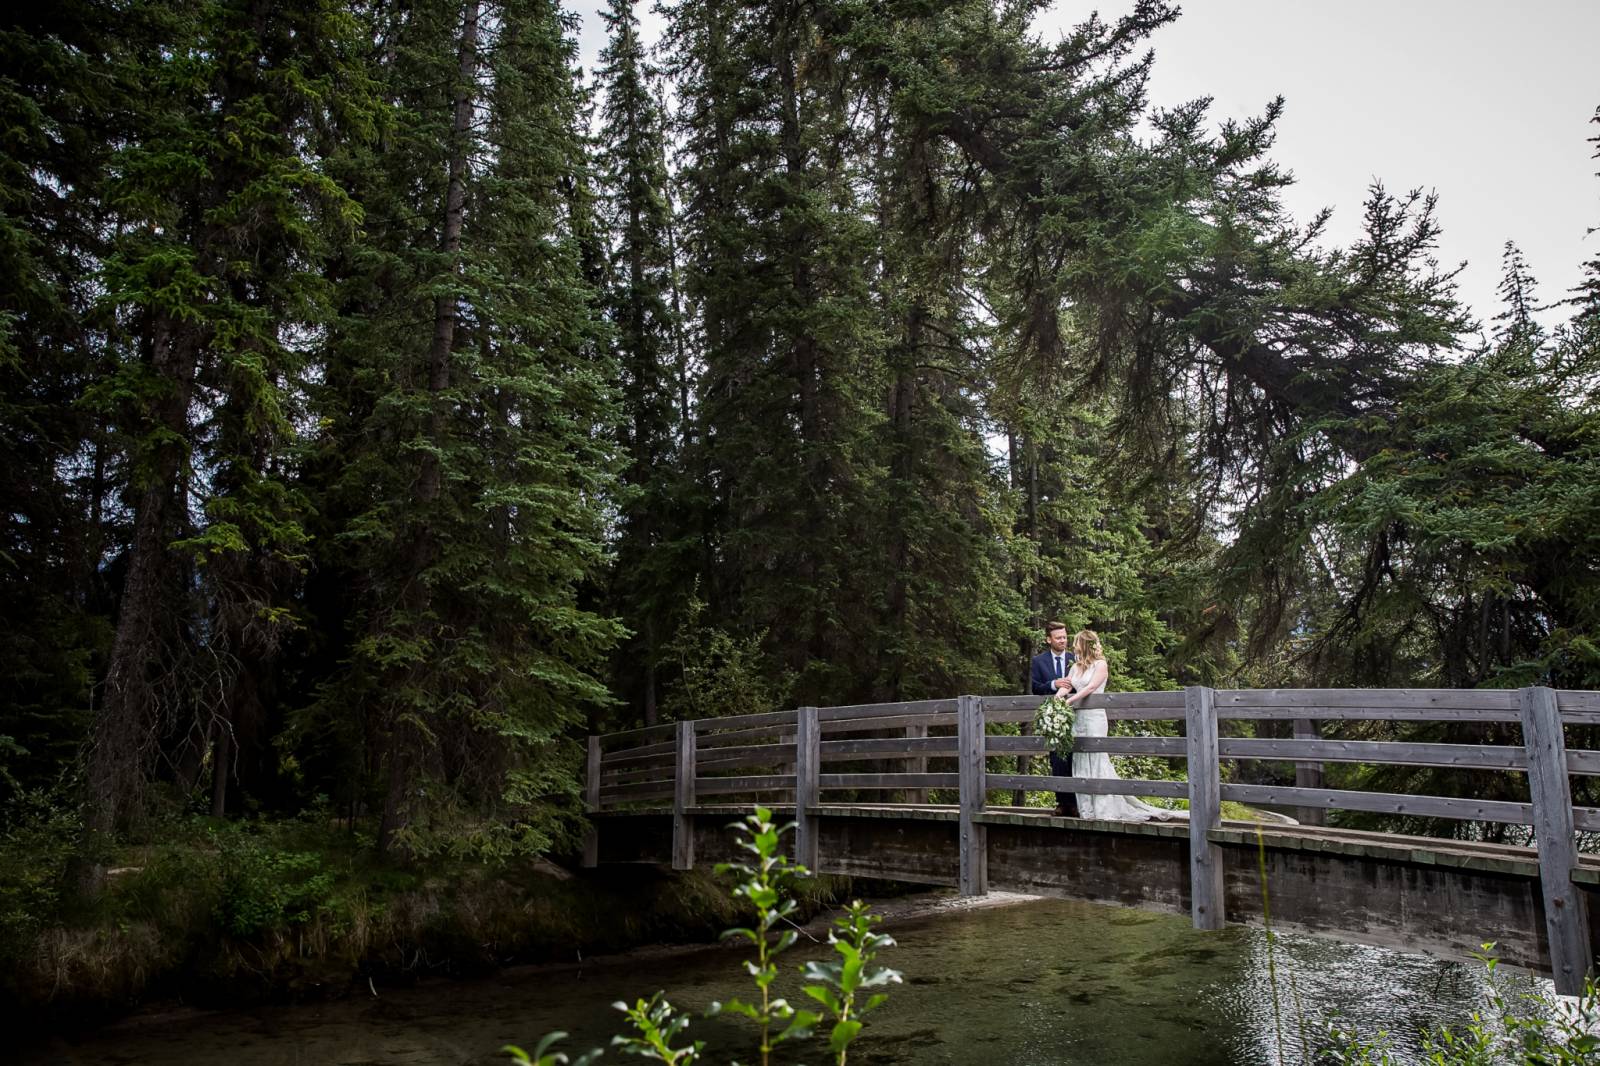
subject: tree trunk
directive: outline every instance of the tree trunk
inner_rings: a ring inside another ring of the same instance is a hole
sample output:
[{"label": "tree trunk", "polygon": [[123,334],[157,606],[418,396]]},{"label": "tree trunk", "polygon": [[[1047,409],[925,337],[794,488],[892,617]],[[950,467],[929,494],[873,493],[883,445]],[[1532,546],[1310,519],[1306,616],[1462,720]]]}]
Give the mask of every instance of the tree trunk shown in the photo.
[{"label": "tree trunk", "polygon": [[211,813],[214,818],[221,818],[225,815],[232,754],[232,724],[223,716],[217,723],[217,737],[214,745],[213,758],[213,780]]},{"label": "tree trunk", "polygon": [[[452,290],[435,297],[433,332],[427,355],[427,387],[432,399],[428,421],[428,437],[435,447],[423,454],[415,496],[417,520],[411,529],[412,553],[406,599],[413,625],[421,626],[429,612],[430,596],[424,576],[438,552],[429,517],[442,489],[442,472],[438,452],[447,434],[447,419],[442,395],[450,386],[451,363],[458,323],[458,298]],[[458,59],[441,249],[449,259],[448,271],[452,282],[461,276],[460,252],[464,225],[467,169],[477,74],[480,0],[468,0],[464,9]],[[388,783],[376,846],[380,854],[388,852],[396,832],[406,823],[405,786],[416,752],[412,751],[412,731],[404,728],[391,710],[386,758]]]},{"label": "tree trunk", "polygon": [[167,440],[156,448],[148,477],[137,497],[129,563],[87,763],[85,840],[71,877],[80,895],[91,896],[100,890],[103,874],[102,860],[112,834],[133,818],[142,802],[149,759],[156,741],[158,712],[154,678],[164,651],[160,630],[164,593],[170,582],[173,560],[168,548],[184,455],[183,441],[189,440],[188,410],[201,342],[197,326],[158,316],[154,322],[150,369],[167,387],[166,395],[154,404],[151,430],[163,433]]}]

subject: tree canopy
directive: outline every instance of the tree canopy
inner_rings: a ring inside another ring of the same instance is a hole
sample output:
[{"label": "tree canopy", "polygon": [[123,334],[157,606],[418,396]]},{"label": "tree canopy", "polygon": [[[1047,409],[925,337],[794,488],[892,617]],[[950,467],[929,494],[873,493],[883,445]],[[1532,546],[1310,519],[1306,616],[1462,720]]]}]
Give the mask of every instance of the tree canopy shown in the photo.
[{"label": "tree canopy", "polygon": [[1255,116],[1215,116],[1205,99],[1163,111],[1148,105],[1149,35],[1179,13],[1158,0],[1047,41],[1031,28],[1044,1],[674,0],[657,47],[642,42],[633,0],[609,0],[598,69],[577,70],[572,18],[549,0],[427,0],[419,4],[82,1],[10,14],[0,30],[0,397],[0,658],[10,679],[0,731],[0,793],[58,788],[83,805],[85,884],[106,844],[163,805],[196,804],[219,817],[332,805],[389,852],[537,853],[571,838],[583,731],[777,707],[1017,690],[1047,617],[1101,631],[1122,688],[1188,683],[1600,687],[1600,258],[1581,290],[1544,305],[1519,253],[1507,250],[1502,309],[1463,308],[1436,257],[1433,197],[1372,187],[1359,241],[1332,246],[1322,218],[1290,218],[1271,151],[1281,101]]}]

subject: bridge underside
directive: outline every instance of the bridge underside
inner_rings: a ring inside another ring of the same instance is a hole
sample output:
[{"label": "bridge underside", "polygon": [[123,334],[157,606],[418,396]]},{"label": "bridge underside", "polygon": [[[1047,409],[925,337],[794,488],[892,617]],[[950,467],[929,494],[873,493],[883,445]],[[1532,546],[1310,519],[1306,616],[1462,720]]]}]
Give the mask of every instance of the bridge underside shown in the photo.
[{"label": "bridge underside", "polygon": [[[1223,856],[1227,921],[1261,925],[1263,861],[1272,923],[1361,942],[1464,959],[1490,940],[1505,963],[1549,972],[1538,858],[1529,848],[1303,827],[1262,827],[1229,821],[1210,834]],[[976,816],[985,827],[988,888],[1182,914],[1190,913],[1188,826],[1181,824],[1102,822],[1051,817],[1034,809],[998,808]],[[817,809],[820,872],[951,887],[959,884],[958,813],[953,810],[827,804]],[[600,862],[671,862],[671,811],[595,813]],[[740,858],[726,825],[747,813],[749,808],[700,806],[693,812],[693,862],[701,865]],[[1583,906],[1600,915],[1600,862],[1588,863],[1575,874]]]}]

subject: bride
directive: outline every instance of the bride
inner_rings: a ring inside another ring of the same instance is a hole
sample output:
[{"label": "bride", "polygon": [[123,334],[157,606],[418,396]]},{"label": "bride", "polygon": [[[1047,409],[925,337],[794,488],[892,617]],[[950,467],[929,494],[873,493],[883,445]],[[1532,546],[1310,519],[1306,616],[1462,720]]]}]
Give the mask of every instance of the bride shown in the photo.
[{"label": "bride", "polygon": [[[1074,639],[1075,661],[1067,674],[1075,692],[1066,700],[1074,709],[1073,736],[1078,737],[1105,737],[1108,733],[1108,722],[1105,710],[1082,707],[1082,701],[1105,690],[1108,679],[1108,667],[1099,638],[1093,631],[1085,629],[1077,633]],[[1079,818],[1136,821],[1185,819],[1187,812],[1156,808],[1134,797],[1119,795],[1077,794]],[[1072,755],[1072,776],[1082,778],[1119,779],[1108,753],[1075,751]]]}]

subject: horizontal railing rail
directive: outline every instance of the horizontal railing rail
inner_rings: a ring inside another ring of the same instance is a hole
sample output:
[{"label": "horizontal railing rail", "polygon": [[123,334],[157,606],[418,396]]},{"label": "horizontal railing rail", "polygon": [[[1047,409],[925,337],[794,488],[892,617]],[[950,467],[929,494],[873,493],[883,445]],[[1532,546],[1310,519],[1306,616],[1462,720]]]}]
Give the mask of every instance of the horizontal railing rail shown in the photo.
[{"label": "horizontal railing rail", "polygon": [[[697,806],[756,799],[795,806],[799,861],[816,866],[816,818],[826,816],[828,803],[870,795],[879,803],[950,808],[959,813],[962,891],[983,892],[981,816],[992,792],[1065,793],[1151,797],[1188,801],[1191,895],[1195,924],[1212,929],[1222,921],[1221,861],[1209,833],[1220,828],[1223,801],[1296,809],[1304,821],[1317,822],[1329,810],[1529,827],[1538,854],[1552,961],[1560,984],[1581,953],[1587,968],[1587,925],[1581,908],[1570,907],[1579,831],[1600,832],[1600,807],[1574,806],[1571,776],[1600,777],[1600,751],[1566,746],[1566,730],[1600,725],[1600,693],[1537,687],[1514,690],[1390,689],[1192,689],[1100,694],[1082,702],[1125,724],[1110,736],[1076,738],[1075,751],[1169,760],[1184,773],[1171,779],[1062,777],[1032,772],[1033,758],[1049,753],[1047,740],[1030,734],[1041,696],[991,696],[799,709],[649,726],[589,738],[586,803],[593,813],[672,803],[674,867],[692,865],[692,819]],[[1327,764],[1438,768],[1520,776],[1526,781],[1485,796],[1414,795],[1324,787]],[[1293,763],[1295,785],[1236,779],[1222,769],[1266,762]],[[1428,723],[1465,726],[1472,743],[1404,738],[1405,729]],[[1343,722],[1371,738],[1372,723],[1397,722],[1399,730],[1375,740],[1323,736],[1324,727]],[[1292,737],[1223,734],[1253,731],[1271,722],[1288,723]],[[585,860],[594,860],[592,833]]]}]

